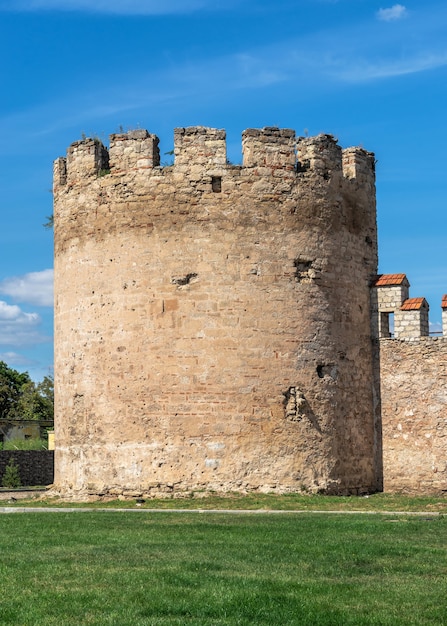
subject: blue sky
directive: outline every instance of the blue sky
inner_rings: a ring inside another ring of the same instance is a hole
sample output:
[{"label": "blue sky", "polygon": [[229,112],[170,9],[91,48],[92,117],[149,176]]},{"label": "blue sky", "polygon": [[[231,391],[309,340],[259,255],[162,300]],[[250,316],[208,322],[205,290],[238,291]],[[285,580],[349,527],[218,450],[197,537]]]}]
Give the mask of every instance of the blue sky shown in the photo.
[{"label": "blue sky", "polygon": [[146,128],[160,137],[162,154],[172,149],[174,126],[203,125],[227,129],[228,158],[239,163],[241,152],[240,133],[247,127],[275,126],[294,128],[298,134],[334,133],[342,146],[360,145],[376,153],[380,272],[407,272],[413,296],[425,296],[431,305],[430,318],[435,325],[441,321],[440,298],[447,290],[446,226],[447,176],[447,5],[444,1],[328,0],[35,0],[0,0],[0,132],[1,206],[0,325],[0,359],[39,380],[52,369],[52,234],[41,226],[52,210],[52,161],[84,134],[106,138],[121,129]]}]

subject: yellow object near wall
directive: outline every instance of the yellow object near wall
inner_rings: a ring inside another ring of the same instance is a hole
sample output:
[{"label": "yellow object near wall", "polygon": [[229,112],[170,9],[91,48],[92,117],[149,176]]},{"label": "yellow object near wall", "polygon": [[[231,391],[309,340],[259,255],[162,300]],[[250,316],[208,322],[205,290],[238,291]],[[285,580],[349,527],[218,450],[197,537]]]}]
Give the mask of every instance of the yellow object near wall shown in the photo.
[{"label": "yellow object near wall", "polygon": [[54,431],[48,431],[48,450],[54,450],[55,448],[55,438]]}]

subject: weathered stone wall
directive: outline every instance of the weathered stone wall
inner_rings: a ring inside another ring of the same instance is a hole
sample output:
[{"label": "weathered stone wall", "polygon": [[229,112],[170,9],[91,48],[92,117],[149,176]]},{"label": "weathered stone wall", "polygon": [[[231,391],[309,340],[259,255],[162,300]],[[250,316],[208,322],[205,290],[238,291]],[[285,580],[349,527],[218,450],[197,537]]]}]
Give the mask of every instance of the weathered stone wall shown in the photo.
[{"label": "weathered stone wall", "polygon": [[380,340],[380,367],[383,443],[383,457],[384,491],[391,492],[438,493],[447,491],[447,337],[422,337],[411,341],[399,340]]},{"label": "weathered stone wall", "polygon": [[55,303],[56,487],[64,492],[147,494],[176,491],[211,490],[318,491],[346,493],[373,491],[379,486],[377,462],[379,455],[375,426],[369,286],[378,269],[373,155],[355,147],[343,152],[330,135],[295,140],[295,132],[285,129],[246,130],[243,136],[243,166],[227,164],[224,131],[198,127],[175,130],[175,165],[160,168],[157,137],[144,131],[112,136],[109,151],[94,140],[77,141],[55,165]]},{"label": "weathered stone wall", "polygon": [[21,482],[21,486],[41,486],[53,484],[54,472],[54,452],[46,450],[15,450],[11,451],[0,451],[0,487],[6,468],[12,457],[19,468],[19,473]]}]

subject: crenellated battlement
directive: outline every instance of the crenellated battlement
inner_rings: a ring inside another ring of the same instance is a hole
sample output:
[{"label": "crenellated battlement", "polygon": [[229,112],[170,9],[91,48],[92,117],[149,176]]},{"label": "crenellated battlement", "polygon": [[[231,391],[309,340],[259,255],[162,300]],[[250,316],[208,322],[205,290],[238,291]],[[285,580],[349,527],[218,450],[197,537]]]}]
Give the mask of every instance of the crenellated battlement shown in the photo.
[{"label": "crenellated battlement", "polygon": [[[196,179],[225,174],[226,178],[244,176],[283,178],[301,180],[303,175],[313,174],[328,181],[337,176],[360,182],[374,184],[374,155],[360,148],[348,148],[343,151],[333,136],[324,134],[313,137],[296,137],[294,130],[271,127],[245,130],[242,135],[242,167],[236,167],[227,162],[226,134],[224,130],[198,126],[185,128],[176,128],[174,132],[174,162],[170,169],[174,175],[192,176]],[[119,176],[121,180],[128,174],[150,177],[152,172],[160,168],[159,138],[145,130],[134,130],[129,132],[110,135],[110,149],[106,148],[99,140],[90,138],[74,142],[68,149],[66,158],[56,159],[54,166],[54,191],[66,186],[90,184],[92,179],[106,175]]]},{"label": "crenellated battlement", "polygon": [[[429,305],[424,297],[409,297],[409,290],[410,284],[405,274],[399,273],[395,274],[382,274],[374,280],[372,288],[372,325],[374,339],[398,339],[404,341],[414,341],[430,335],[429,316]],[[444,296],[441,303],[443,336],[447,337],[447,297]]]},{"label": "crenellated battlement", "polygon": [[321,134],[316,137],[301,137],[298,141],[298,148],[297,157],[300,170],[313,170],[319,173],[325,178],[332,172],[342,172],[342,150],[333,136],[325,134]]},{"label": "crenellated battlement", "polygon": [[[97,139],[88,138],[72,143],[65,158],[58,158],[54,164],[54,185],[55,211],[59,212],[60,236],[56,238],[56,246],[63,246],[75,235],[79,238],[90,237],[94,231],[97,237],[105,235],[107,227],[114,229],[118,227],[111,215],[99,230],[96,217],[113,204],[138,209],[118,214],[123,224],[129,221],[144,229],[150,215],[158,221],[187,220],[192,217],[217,224],[268,223],[281,224],[283,220],[303,223],[308,228],[335,228],[341,222],[354,232],[363,232],[362,242],[369,242],[372,264],[377,262],[374,156],[360,148],[342,149],[332,135],[322,134],[315,137],[296,137],[295,130],[272,127],[245,130],[242,134],[242,165],[230,164],[227,159],[226,135],[225,130],[197,126],[174,129],[174,163],[165,167],[160,164],[159,137],[142,129],[111,135],[108,149]],[[146,198],[158,198],[157,202],[146,201],[144,211],[139,204]],[[299,256],[308,261],[305,245]],[[345,197],[343,202],[332,200],[341,195]]]},{"label": "crenellated battlement", "polygon": [[262,129],[248,129],[243,132],[242,137],[243,167],[252,167],[281,168],[287,171],[295,171],[297,162],[295,131],[290,129],[281,129],[274,127],[269,127]]},{"label": "crenellated battlement", "polygon": [[371,181],[371,173],[375,173],[375,164],[376,162],[374,153],[370,152],[358,147],[350,147],[352,148],[347,148],[342,151],[342,167],[345,178],[351,179],[355,179],[358,181]]},{"label": "crenellated battlement", "polygon": [[111,173],[119,173],[136,169],[149,169],[160,165],[159,138],[155,135],[151,134],[146,130],[134,130],[127,133],[114,134],[110,135],[109,161]]},{"label": "crenellated battlement", "polygon": [[66,165],[67,183],[69,184],[83,178],[97,175],[100,171],[109,169],[109,155],[108,151],[99,140],[88,138],[73,143],[69,148],[67,154]]},{"label": "crenellated battlement", "polygon": [[188,169],[194,166],[201,166],[205,169],[211,167],[223,167],[227,164],[226,149],[226,134],[224,130],[215,129],[199,126],[195,127],[179,128],[174,129],[174,148],[175,162],[174,164],[177,168]]}]

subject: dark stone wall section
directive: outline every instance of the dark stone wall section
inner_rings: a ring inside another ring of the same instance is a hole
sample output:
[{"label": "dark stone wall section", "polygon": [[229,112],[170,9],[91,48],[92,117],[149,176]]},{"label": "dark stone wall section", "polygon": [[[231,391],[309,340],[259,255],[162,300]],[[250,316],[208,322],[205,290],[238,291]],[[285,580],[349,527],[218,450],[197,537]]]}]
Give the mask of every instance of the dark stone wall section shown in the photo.
[{"label": "dark stone wall section", "polygon": [[54,470],[54,451],[18,450],[11,451],[0,451],[0,487],[6,468],[12,456],[19,468],[21,482],[21,486],[41,486],[53,484]]}]

